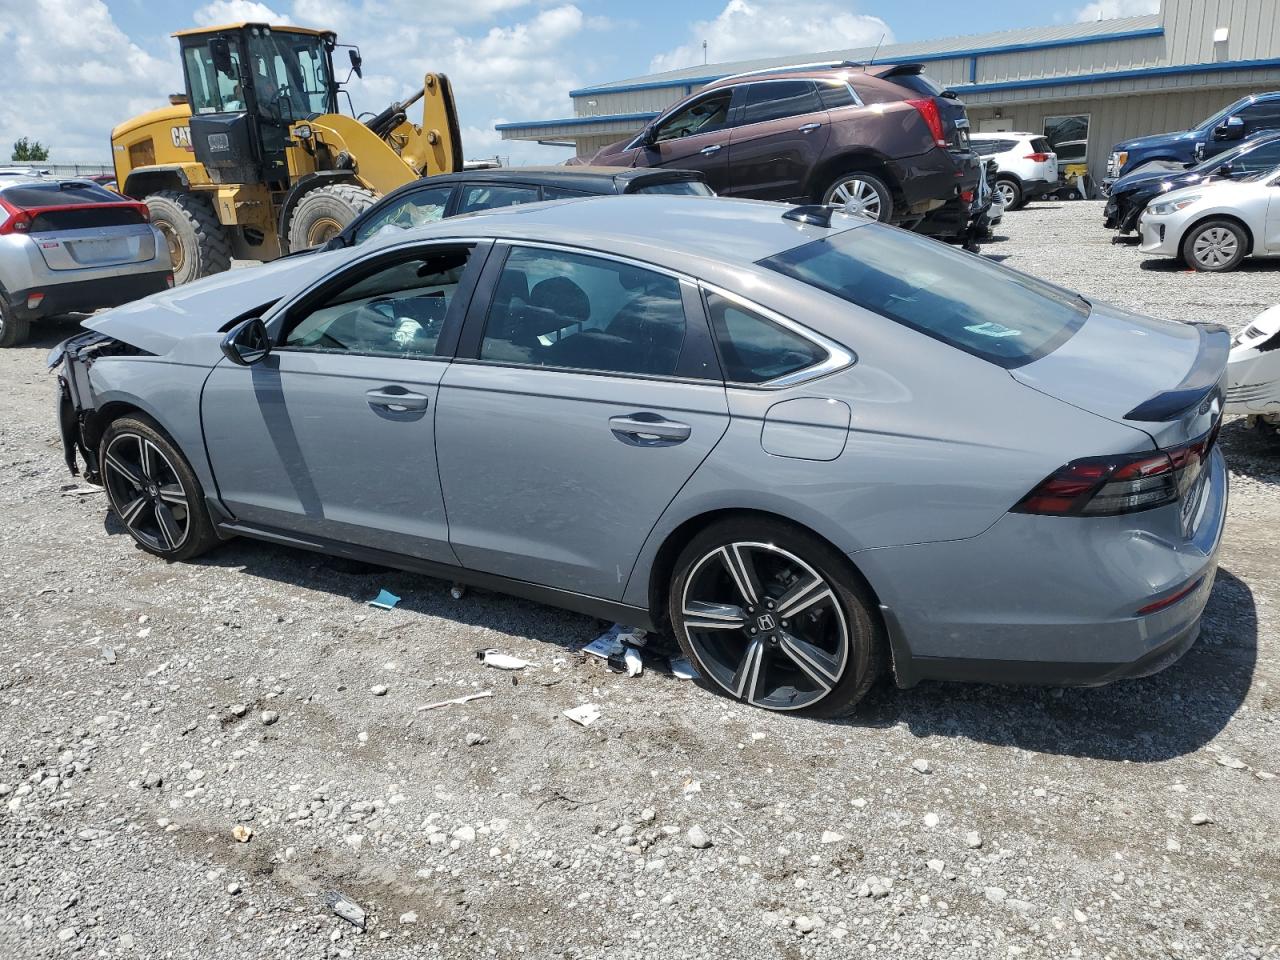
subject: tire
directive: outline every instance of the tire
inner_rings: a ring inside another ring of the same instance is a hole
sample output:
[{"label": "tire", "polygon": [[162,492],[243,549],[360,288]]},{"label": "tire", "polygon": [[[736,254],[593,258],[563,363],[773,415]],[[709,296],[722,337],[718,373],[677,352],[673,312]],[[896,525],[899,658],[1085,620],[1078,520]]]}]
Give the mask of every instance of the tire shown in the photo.
[{"label": "tire", "polygon": [[175,285],[187,283],[200,278],[228,270],[231,262],[230,240],[215,214],[211,203],[202,196],[174,191],[161,191],[146,197],[152,223],[161,231],[169,245]]},{"label": "tire", "polygon": [[1180,248],[1182,258],[1188,266],[1203,272],[1226,272],[1236,269],[1246,256],[1248,249],[1248,238],[1243,228],[1236,222],[1224,219],[1213,219],[1197,224],[1184,235]]},{"label": "tire", "polygon": [[[681,552],[675,564],[668,600],[670,622],[681,649],[711,686],[724,694],[761,708],[830,718],[850,715],[883,670],[885,644],[875,605],[841,554],[812,534],[777,519],[741,517],[717,521],[695,536]],[[745,574],[749,587],[739,587]]]},{"label": "tire", "polygon": [[19,346],[25,343],[28,339],[30,326],[28,320],[14,316],[5,299],[4,292],[0,289],[0,348],[7,348]]},{"label": "tire", "polygon": [[148,417],[131,415],[115,420],[105,430],[99,445],[99,469],[111,509],[141,549],[168,561],[184,561],[204,553],[219,542],[205,503],[203,490],[185,457]]},{"label": "tire", "polygon": [[303,195],[294,208],[289,222],[288,241],[290,251],[297,251],[320,246],[339,232],[377,201],[377,195],[362,187],[347,183],[338,183],[315,188]]},{"label": "tire", "polygon": [[824,205],[834,205],[846,206],[852,203],[855,210],[882,222],[888,222],[893,215],[894,203],[892,193],[887,184],[877,175],[862,171],[850,171],[835,178],[822,194],[821,201]]},{"label": "tire", "polygon": [[1027,203],[1022,185],[1017,181],[1008,177],[997,178],[995,189],[1000,192],[1005,202],[1005,210],[1021,210]]}]

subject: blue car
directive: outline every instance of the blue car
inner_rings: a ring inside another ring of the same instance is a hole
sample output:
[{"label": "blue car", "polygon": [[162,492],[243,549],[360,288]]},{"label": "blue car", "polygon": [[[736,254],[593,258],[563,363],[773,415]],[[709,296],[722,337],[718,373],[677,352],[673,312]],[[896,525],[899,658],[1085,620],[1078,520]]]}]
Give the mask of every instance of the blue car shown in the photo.
[{"label": "blue car", "polygon": [[1108,178],[1118,178],[1154,161],[1166,161],[1190,165],[1210,158],[1263,131],[1280,129],[1280,91],[1243,97],[1189,130],[1142,137],[1120,142],[1114,146],[1108,162]]},{"label": "blue car", "polygon": [[1105,216],[1105,226],[1122,234],[1135,232],[1140,215],[1151,200],[1172,190],[1197,184],[1216,177],[1239,177],[1272,169],[1280,165],[1280,130],[1258,135],[1230,150],[1205,160],[1186,169],[1178,169],[1173,165],[1130,173],[1109,185]]}]

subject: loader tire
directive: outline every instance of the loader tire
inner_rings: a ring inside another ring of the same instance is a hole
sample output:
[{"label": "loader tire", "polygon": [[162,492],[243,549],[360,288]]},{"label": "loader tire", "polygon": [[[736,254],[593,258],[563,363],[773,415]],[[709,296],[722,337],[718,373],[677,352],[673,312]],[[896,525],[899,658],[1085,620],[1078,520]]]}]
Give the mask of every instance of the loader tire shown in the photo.
[{"label": "loader tire", "polygon": [[295,207],[289,222],[288,242],[290,253],[321,246],[334,236],[377,201],[378,195],[360,186],[348,183],[338,183],[315,188],[303,195]]},{"label": "loader tire", "polygon": [[231,260],[231,244],[209,201],[198,195],[173,191],[160,191],[145,197],[152,224],[158,228],[168,243],[175,286],[230,269]]}]

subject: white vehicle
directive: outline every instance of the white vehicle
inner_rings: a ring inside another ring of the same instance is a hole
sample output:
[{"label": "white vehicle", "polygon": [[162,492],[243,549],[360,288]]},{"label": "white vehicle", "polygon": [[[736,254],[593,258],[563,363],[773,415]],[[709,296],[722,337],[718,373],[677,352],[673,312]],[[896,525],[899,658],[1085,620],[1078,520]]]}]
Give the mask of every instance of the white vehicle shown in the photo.
[{"label": "white vehicle", "polygon": [[1280,257],[1280,167],[1237,178],[1218,180],[1172,191],[1150,202],[1139,218],[1140,249],[1144,253],[1177,258],[1199,271],[1224,272],[1236,269],[1246,256]]},{"label": "white vehicle", "polygon": [[1274,306],[1261,314],[1241,333],[1234,340],[1228,363],[1226,412],[1247,415],[1250,425],[1273,436],[1280,436],[1280,306]]},{"label": "white vehicle", "polygon": [[970,133],[970,148],[981,156],[995,161],[998,169],[996,188],[1003,200],[1006,210],[1018,210],[1028,202],[1058,189],[1058,161],[1046,137],[1029,133],[999,132],[995,133]]}]

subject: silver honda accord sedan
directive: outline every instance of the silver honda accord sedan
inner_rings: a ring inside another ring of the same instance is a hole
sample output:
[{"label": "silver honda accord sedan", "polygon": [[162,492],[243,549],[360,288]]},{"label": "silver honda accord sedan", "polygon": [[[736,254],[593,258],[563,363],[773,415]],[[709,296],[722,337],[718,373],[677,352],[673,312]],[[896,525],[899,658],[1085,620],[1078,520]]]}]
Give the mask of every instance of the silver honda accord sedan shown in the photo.
[{"label": "silver honda accord sedan", "polygon": [[69,467],[105,486],[113,513],[142,548],[166,560],[187,560],[236,535],[361,559],[494,589],[672,634],[714,689],[758,707],[828,716],[847,714],[884,670],[906,687],[926,678],[1084,685],[1149,674],[1173,662],[1194,642],[1215,575],[1228,481],[1217,440],[1229,337],[1222,329],[1138,317],[902,230],[821,208],[695,197],[621,197],[534,204],[397,232],[361,246],[219,275],[99,315],[53,353],[60,386],[59,416]]}]

